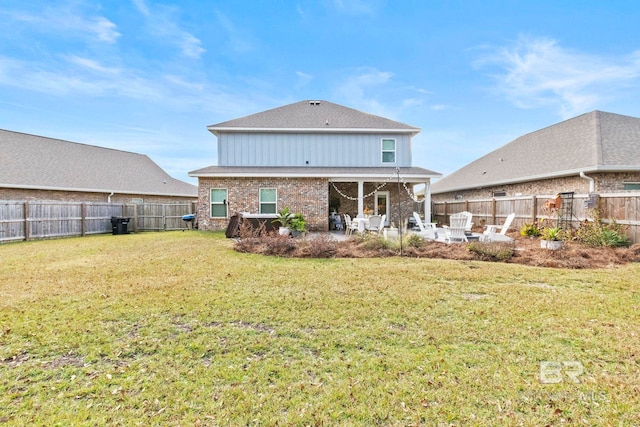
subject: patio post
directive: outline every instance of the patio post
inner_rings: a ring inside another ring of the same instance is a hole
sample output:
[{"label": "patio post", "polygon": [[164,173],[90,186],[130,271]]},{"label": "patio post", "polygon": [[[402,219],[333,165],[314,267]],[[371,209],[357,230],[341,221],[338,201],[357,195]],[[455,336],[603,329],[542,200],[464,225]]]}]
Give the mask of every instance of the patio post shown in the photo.
[{"label": "patio post", "polygon": [[425,222],[430,223],[428,222],[432,222],[431,213],[431,203],[430,184],[430,180],[425,181],[424,200],[424,212]]},{"label": "patio post", "polygon": [[363,217],[364,207],[364,200],[363,202],[364,194],[364,182],[362,181],[358,181],[358,215],[359,217]]}]

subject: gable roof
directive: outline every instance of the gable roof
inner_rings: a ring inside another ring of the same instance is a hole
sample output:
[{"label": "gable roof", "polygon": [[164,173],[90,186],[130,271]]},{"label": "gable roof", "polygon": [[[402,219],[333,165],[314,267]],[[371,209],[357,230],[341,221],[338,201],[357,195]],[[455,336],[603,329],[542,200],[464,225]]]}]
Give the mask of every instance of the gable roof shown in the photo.
[{"label": "gable roof", "polygon": [[544,179],[575,175],[581,172],[636,171],[640,170],[640,118],[598,111],[593,111],[522,136],[461,168],[431,185],[434,194]]},{"label": "gable roof", "polygon": [[197,187],[193,185],[173,178],[145,155],[66,141],[4,130],[0,130],[0,152],[2,156],[2,167],[0,167],[0,187],[10,188],[117,193],[189,197],[197,197]]},{"label": "gable roof", "polygon": [[208,126],[208,130],[217,135],[221,132],[255,131],[266,132],[298,132],[303,131],[342,132],[386,132],[418,134],[420,129],[409,125],[326,101],[306,100],[213,125]]}]

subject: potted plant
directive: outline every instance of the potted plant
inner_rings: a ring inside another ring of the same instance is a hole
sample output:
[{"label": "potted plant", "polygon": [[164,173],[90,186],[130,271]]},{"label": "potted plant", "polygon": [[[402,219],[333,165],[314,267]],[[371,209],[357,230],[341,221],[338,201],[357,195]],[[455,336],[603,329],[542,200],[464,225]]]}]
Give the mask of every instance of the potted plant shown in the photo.
[{"label": "potted plant", "polygon": [[548,227],[543,229],[542,234],[541,247],[544,248],[553,250],[560,249],[563,244],[563,236],[562,229],[558,227]]},{"label": "potted plant", "polygon": [[304,217],[301,213],[295,213],[290,219],[290,228],[292,232],[293,237],[297,237],[304,234],[306,231],[306,221]]},{"label": "potted plant", "polygon": [[279,211],[276,215],[276,219],[271,222],[276,223],[280,223],[279,232],[280,235],[290,235],[290,228],[293,215],[290,211],[290,208],[287,206]]}]

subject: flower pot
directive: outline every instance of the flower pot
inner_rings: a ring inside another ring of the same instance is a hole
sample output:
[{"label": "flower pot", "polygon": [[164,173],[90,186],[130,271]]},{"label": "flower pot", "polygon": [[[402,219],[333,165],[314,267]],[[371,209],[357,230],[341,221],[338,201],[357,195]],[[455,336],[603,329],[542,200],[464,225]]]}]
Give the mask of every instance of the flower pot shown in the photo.
[{"label": "flower pot", "polygon": [[279,235],[290,235],[290,229],[287,227],[280,227],[279,230]]},{"label": "flower pot", "polygon": [[540,241],[541,248],[546,249],[552,250],[556,250],[562,248],[563,244],[563,241],[543,240]]}]

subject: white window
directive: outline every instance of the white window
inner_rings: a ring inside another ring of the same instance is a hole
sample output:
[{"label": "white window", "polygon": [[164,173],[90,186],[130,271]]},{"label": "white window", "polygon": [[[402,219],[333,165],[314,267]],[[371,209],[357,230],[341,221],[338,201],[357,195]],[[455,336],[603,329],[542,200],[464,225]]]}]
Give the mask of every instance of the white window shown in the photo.
[{"label": "white window", "polygon": [[396,139],[382,139],[382,163],[396,163]]},{"label": "white window", "polygon": [[211,207],[211,218],[227,218],[227,201],[228,195],[227,189],[211,189],[210,199]]},{"label": "white window", "polygon": [[260,190],[259,195],[259,206],[260,214],[275,214],[277,211],[277,189],[272,189],[265,188]]}]

